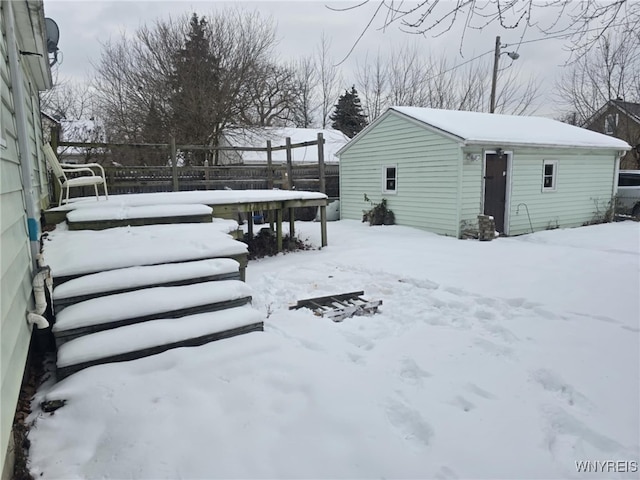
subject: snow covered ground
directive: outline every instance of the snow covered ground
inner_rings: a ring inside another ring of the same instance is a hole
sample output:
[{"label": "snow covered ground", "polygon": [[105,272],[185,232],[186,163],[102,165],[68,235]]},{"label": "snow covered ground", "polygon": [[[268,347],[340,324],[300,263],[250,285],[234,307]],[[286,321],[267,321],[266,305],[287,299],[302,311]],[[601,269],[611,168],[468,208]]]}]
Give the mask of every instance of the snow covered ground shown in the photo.
[{"label": "snow covered ground", "polygon": [[[250,262],[247,272],[256,307],[266,315],[265,330],[199,347],[178,349],[143,360],[89,368],[55,385],[43,385],[34,402],[66,398],[67,404],[52,415],[36,410],[32,416],[30,465],[35,478],[439,478],[585,478],[575,467],[579,461],[618,462],[583,466],[600,469],[586,478],[638,478],[640,446],[640,231],[638,223],[629,222],[544,232],[489,242],[461,241],[403,227],[371,227],[352,221],[329,223],[329,247]],[[287,310],[298,299],[363,289],[368,299],[383,299],[381,313],[336,323],[314,316],[309,310]],[[319,246],[319,224],[296,222],[297,232]]]}]

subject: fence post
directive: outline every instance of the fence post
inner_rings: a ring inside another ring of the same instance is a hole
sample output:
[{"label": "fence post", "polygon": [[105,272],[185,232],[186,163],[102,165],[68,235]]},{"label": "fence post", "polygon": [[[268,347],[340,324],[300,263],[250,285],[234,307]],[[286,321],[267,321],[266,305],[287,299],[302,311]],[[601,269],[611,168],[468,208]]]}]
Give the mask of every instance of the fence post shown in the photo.
[{"label": "fence post", "polygon": [[318,154],[319,176],[319,189],[320,193],[326,193],[325,174],[324,151],[324,144],[323,133],[319,132],[317,135],[318,149]]},{"label": "fence post", "polygon": [[292,161],[292,157],[291,138],[286,136],[286,154],[287,168],[286,166],[287,174],[287,184],[288,190],[292,190],[294,186],[293,184]]},{"label": "fence post", "polygon": [[272,159],[272,145],[271,140],[267,140],[267,186],[269,190],[273,189],[273,180]]},{"label": "fence post", "polygon": [[170,139],[171,158],[172,164],[172,173],[173,187],[173,191],[179,191],[178,175],[177,158],[177,154],[175,137],[172,135]]}]

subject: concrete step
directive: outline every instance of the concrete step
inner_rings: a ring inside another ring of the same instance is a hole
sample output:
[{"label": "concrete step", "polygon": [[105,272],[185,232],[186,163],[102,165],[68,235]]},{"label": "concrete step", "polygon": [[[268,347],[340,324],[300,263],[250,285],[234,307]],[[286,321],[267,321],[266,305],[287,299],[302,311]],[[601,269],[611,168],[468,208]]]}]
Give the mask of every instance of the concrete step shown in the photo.
[{"label": "concrete step", "polygon": [[251,289],[246,283],[236,280],[221,280],[182,286],[162,287],[154,287],[90,299],[67,307],[58,314],[52,329],[58,348],[66,342],[78,337],[123,326],[164,318],[177,318],[195,314],[216,311],[244,305],[251,301]]},{"label": "concrete step", "polygon": [[70,230],[102,230],[115,227],[130,226],[139,226],[165,224],[196,223],[211,223],[213,209],[207,205],[193,204],[138,206],[101,206],[97,203],[96,207],[72,210],[66,214],[66,220]]},{"label": "concrete step", "polygon": [[102,296],[138,290],[144,288],[163,286],[178,286],[220,280],[240,280],[239,264],[236,260],[224,258],[187,262],[147,266],[137,266],[106,271],[82,276],[75,278],[55,287],[53,291],[53,300],[54,310],[56,314],[71,305]]},{"label": "concrete step", "polygon": [[157,354],[175,348],[201,345],[214,341],[250,332],[263,330],[264,314],[246,306],[219,311],[203,313],[179,318],[159,319],[142,323],[124,326],[110,330],[90,334],[70,341],[60,346],[57,357],[57,376],[59,380],[85,368],[106,363],[128,361]]}]

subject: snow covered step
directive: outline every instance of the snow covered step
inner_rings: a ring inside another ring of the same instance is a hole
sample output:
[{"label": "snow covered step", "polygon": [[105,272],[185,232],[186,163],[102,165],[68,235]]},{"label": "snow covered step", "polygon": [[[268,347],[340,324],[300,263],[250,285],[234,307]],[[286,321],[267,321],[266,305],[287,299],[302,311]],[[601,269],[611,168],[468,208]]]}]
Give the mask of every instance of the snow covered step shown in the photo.
[{"label": "snow covered step", "polygon": [[222,280],[183,286],[165,287],[156,287],[95,298],[69,306],[59,313],[52,329],[58,346],[65,342],[77,337],[122,326],[163,318],[176,318],[199,313],[215,311],[239,306],[251,302],[251,289],[246,283],[236,280]]},{"label": "snow covered step", "polygon": [[109,228],[124,226],[138,226],[160,224],[199,223],[212,222],[213,209],[207,205],[197,204],[184,204],[170,205],[128,206],[124,205],[114,206],[99,206],[74,210],[67,213],[66,218],[70,230],[101,230]]},{"label": "snow covered step", "polygon": [[216,258],[233,258],[239,262],[241,278],[244,279],[244,273],[247,263],[247,245],[234,239],[226,233],[237,229],[237,223],[233,221],[214,219],[213,223],[139,226],[135,227],[120,227],[97,231],[69,231],[64,229],[64,224],[48,234],[43,242],[43,262],[50,267],[56,286],[78,276],[133,266],[153,265]]},{"label": "snow covered step", "polygon": [[140,289],[145,287],[166,286],[176,286],[218,280],[240,280],[239,264],[236,260],[225,258],[219,258],[188,262],[147,266],[138,266],[106,271],[75,278],[55,287],[53,291],[53,303],[56,314],[70,305],[101,296],[115,294]]},{"label": "snow covered step", "polygon": [[263,331],[264,314],[248,306],[244,306],[221,311],[198,314],[179,318],[154,320],[143,323],[120,327],[112,330],[95,333],[71,340],[58,348],[57,363],[57,375],[59,380],[85,368],[100,364],[132,360],[160,353],[173,348],[189,346],[198,346],[213,341],[255,331]]}]

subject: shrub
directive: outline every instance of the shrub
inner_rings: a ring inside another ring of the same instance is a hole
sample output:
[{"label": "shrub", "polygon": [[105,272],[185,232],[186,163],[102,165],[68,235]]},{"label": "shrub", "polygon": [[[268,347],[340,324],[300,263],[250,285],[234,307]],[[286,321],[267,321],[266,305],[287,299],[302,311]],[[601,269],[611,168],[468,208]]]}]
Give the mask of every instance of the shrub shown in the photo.
[{"label": "shrub", "polygon": [[387,201],[384,197],[380,203],[376,204],[370,200],[366,194],[364,194],[364,199],[371,204],[372,208],[367,211],[363,211],[363,222],[368,221],[371,226],[376,225],[391,225],[395,224],[395,216],[392,210],[388,209],[387,205]]}]

